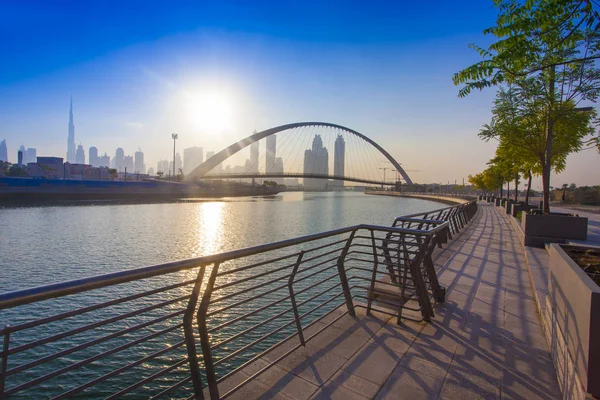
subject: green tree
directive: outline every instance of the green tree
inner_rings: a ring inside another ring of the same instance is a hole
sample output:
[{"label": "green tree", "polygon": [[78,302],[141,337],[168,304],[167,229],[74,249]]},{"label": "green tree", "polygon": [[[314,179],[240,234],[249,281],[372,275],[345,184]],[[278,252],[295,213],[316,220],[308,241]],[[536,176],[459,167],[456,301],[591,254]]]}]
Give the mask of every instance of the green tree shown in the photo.
[{"label": "green tree", "polygon": [[[593,60],[600,58],[600,19],[591,1],[581,0],[494,0],[499,12],[495,26],[483,31],[499,39],[486,49],[470,44],[484,59],[470,66],[454,75],[453,80],[456,85],[464,85],[459,92],[459,96],[464,97],[474,89],[481,89],[506,83],[525,89],[530,99],[536,98],[535,107],[532,111],[538,118],[543,116],[543,125],[537,124],[544,129],[544,155],[541,161],[541,171],[544,193],[544,211],[549,212],[550,175],[553,165],[555,133],[562,119],[575,111],[580,102],[595,102],[600,92],[600,71]],[[583,138],[577,137],[579,147],[585,143]],[[586,113],[587,123],[591,123],[592,115]]]},{"label": "green tree", "polygon": [[504,180],[500,171],[497,165],[491,164],[483,173],[483,183],[489,192],[493,192],[500,188],[500,195],[502,198],[502,187]]},{"label": "green tree", "polygon": [[[548,140],[547,133],[547,113],[545,97],[542,84],[535,78],[520,79],[508,87],[499,87],[492,111],[492,121],[480,131],[479,137],[487,141],[495,138],[499,143],[497,158],[507,158],[516,164],[517,168],[522,172],[533,172],[544,177],[545,168],[549,165],[552,171],[559,172],[563,171],[566,166],[567,156],[571,153],[581,150],[586,137],[594,132],[591,122],[595,115],[595,111],[583,112],[577,112],[574,100],[564,100],[559,114],[555,114],[553,132],[553,154],[549,163],[547,157]],[[548,185],[544,187],[545,192],[549,193],[550,186],[548,181]],[[547,209],[548,198],[544,198],[544,202]]]},{"label": "green tree", "polygon": [[479,173],[475,175],[469,175],[468,178],[468,182],[472,184],[476,190],[479,190],[484,192],[488,192],[488,190],[486,186],[485,185],[484,180],[483,173]]}]

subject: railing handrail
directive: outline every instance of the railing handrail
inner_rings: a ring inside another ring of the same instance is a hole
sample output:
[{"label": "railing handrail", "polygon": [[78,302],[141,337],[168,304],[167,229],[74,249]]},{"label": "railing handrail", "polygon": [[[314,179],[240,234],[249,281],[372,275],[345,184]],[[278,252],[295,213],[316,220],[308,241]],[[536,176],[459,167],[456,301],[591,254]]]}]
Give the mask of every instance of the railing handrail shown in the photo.
[{"label": "railing handrail", "polygon": [[[419,230],[367,224],[359,224],[351,226],[260,245],[204,256],[150,266],[135,268],[117,272],[99,275],[9,292],[0,294],[0,310],[30,303],[79,293],[95,289],[152,277],[208,265],[225,262],[233,259],[250,256],[317,240],[362,229],[372,229],[396,233],[416,233],[424,235],[431,235],[444,228],[444,223],[430,230]],[[432,213],[440,210],[433,210]]]},{"label": "railing handrail", "polygon": [[465,203],[462,203],[449,206],[433,210],[415,213],[413,214],[405,215],[397,217],[395,218],[411,218],[421,216],[427,214],[431,214],[442,211],[454,208],[463,206],[471,203],[475,201],[470,201],[466,200]]}]

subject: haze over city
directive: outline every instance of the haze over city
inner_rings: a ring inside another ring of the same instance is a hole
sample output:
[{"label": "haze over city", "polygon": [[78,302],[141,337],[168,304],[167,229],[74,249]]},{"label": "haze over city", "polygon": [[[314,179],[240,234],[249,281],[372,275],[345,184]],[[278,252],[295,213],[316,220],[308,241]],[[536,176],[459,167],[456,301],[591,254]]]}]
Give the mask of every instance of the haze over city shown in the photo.
[{"label": "haze over city", "polygon": [[[86,152],[92,146],[114,158],[117,147],[132,155],[141,147],[148,167],[155,167],[158,160],[171,160],[171,132],[179,133],[178,149],[199,145],[206,151],[217,151],[253,132],[291,122],[306,121],[334,122],[362,132],[381,143],[407,169],[414,170],[412,180],[422,183],[458,181],[485,168],[497,144],[482,142],[476,135],[482,125],[490,121],[493,89],[459,99],[451,78],[453,73],[478,60],[478,54],[467,47],[468,43],[488,44],[481,32],[495,20],[495,11],[489,2],[467,1],[459,3],[435,2],[407,4],[343,2],[323,4],[291,3],[202,2],[193,6],[185,3],[139,2],[90,4],[82,3],[61,7],[43,2],[28,4],[13,2],[3,3],[0,19],[2,36],[11,39],[1,42],[0,50],[11,62],[0,65],[0,139],[7,139],[9,160],[14,162],[20,145],[37,148],[37,155],[66,157],[69,99],[73,95],[77,145],[82,144]],[[590,150],[570,156],[566,171],[556,178],[555,183],[597,184],[600,156]]]}]

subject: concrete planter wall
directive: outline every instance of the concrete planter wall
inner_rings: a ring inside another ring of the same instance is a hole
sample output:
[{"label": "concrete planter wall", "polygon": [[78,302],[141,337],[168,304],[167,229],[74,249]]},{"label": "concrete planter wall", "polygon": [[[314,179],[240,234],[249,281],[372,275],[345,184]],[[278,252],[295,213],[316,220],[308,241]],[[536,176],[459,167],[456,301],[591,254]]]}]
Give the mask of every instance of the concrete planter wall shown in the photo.
[{"label": "concrete planter wall", "polygon": [[509,207],[509,211],[508,213],[513,216],[516,217],[518,212],[524,210],[525,208],[525,206],[521,204],[517,203],[511,203]]},{"label": "concrete planter wall", "polygon": [[523,213],[521,225],[525,235],[524,244],[528,246],[544,248],[546,242],[564,243],[568,240],[587,240],[587,231],[588,219],[584,217],[579,217],[563,215],[552,215]]},{"label": "concrete planter wall", "polygon": [[[549,308],[547,312],[551,319],[551,341],[557,345],[552,347],[563,350],[566,354],[558,355],[558,359],[562,359],[565,366],[572,365],[578,378],[584,390],[594,396],[600,396],[600,288],[567,254],[559,244],[552,244],[548,246],[549,258],[549,272],[547,304]],[[567,354],[570,360],[566,359]]]},{"label": "concrete planter wall", "polygon": [[506,214],[511,215],[512,209],[513,203],[514,205],[514,200],[508,200],[505,204],[505,208]]}]

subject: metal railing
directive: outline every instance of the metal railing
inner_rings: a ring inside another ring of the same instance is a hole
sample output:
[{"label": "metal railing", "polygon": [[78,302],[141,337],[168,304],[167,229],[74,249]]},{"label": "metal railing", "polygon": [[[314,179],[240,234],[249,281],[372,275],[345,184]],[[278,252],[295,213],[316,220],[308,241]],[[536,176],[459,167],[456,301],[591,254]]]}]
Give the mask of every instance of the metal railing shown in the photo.
[{"label": "metal railing", "polygon": [[[0,294],[0,321],[7,325],[0,329],[0,398],[67,398],[77,396],[88,398],[114,398],[130,396],[152,398],[204,398],[205,391],[213,398],[225,398],[346,315],[354,315],[357,307],[409,318],[416,317],[427,320],[434,316],[433,303],[443,301],[444,290],[439,286],[431,258],[434,248],[447,240],[448,235],[464,227],[477,210],[474,202],[396,219],[391,227],[359,225],[229,252],[9,293]],[[271,357],[265,366],[225,393],[219,393],[219,383],[268,353]]]}]

